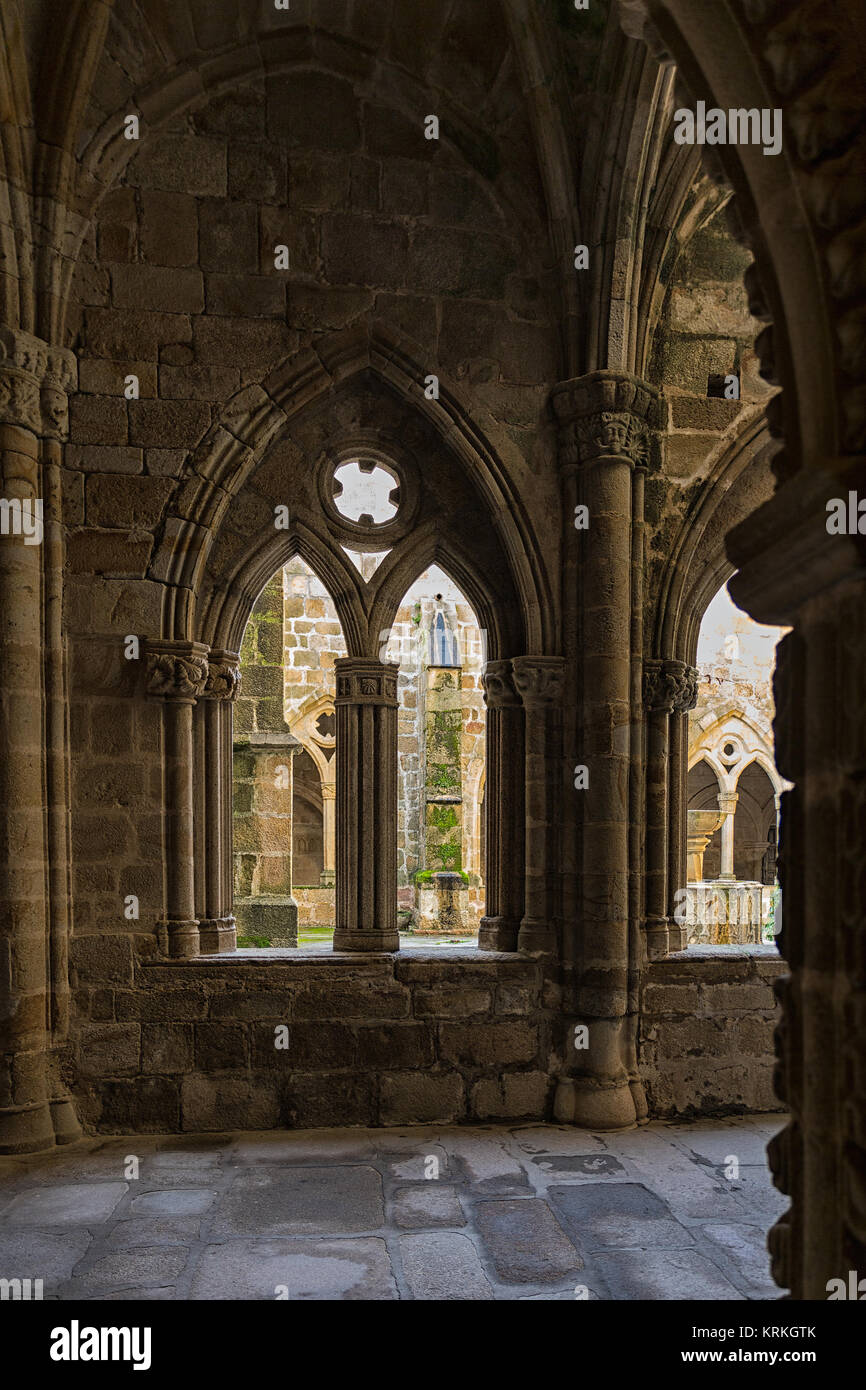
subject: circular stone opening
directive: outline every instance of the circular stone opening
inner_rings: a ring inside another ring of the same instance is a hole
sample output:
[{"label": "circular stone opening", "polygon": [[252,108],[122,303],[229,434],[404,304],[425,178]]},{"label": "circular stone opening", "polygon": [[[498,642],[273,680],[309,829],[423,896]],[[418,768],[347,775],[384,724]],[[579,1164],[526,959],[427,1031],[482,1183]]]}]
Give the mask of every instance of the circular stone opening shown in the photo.
[{"label": "circular stone opening", "polygon": [[386,467],[372,460],[368,461],[354,459],[339,465],[333,472],[333,502],[338,512],[349,521],[361,525],[382,525],[396,517],[400,502],[400,487],[398,478]]}]

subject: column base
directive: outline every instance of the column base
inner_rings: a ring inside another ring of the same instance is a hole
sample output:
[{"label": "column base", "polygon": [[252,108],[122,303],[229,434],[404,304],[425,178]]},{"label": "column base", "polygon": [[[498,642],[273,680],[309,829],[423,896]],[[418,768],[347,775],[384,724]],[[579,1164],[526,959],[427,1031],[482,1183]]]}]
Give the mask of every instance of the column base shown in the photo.
[{"label": "column base", "polygon": [[199,931],[199,923],[196,919],[178,920],[167,919],[159,924],[159,940],[165,943],[167,955],[172,958],[194,958],[200,954]]},{"label": "column base", "polygon": [[481,950],[497,952],[515,952],[518,948],[519,924],[516,920],[501,916],[482,917],[479,924],[478,947]]},{"label": "column base", "polygon": [[48,1100],[27,1107],[0,1110],[0,1154],[21,1154],[37,1152],[55,1147],[55,1132]]},{"label": "column base", "polygon": [[557,1121],[589,1129],[621,1129],[634,1127],[638,1120],[634,1096],[628,1078],[609,1082],[596,1081],[585,1078],[565,1077],[558,1080],[554,1101],[554,1116]]},{"label": "column base", "polygon": [[399,935],[397,929],[380,931],[376,930],[360,930],[337,927],[334,932],[333,951],[375,952],[394,953],[400,950]]},{"label": "column base", "polygon": [[82,1132],[72,1100],[68,1096],[50,1101],[50,1109],[56,1145],[63,1145],[75,1142],[82,1137]]},{"label": "column base", "polygon": [[552,954],[556,953],[557,939],[556,925],[546,920],[523,917],[520,925],[517,944],[519,950],[533,953]]},{"label": "column base", "polygon": [[672,952],[685,950],[688,944],[688,930],[686,926],[671,921],[668,932],[668,953]]},{"label": "column base", "polygon": [[645,921],[644,926],[648,960],[656,960],[664,957],[669,951],[670,930],[671,924],[667,917],[648,917]]},{"label": "column base", "polygon": [[650,1122],[645,1088],[641,1079],[632,1077],[629,1083],[635,1109],[636,1123],[640,1125]]},{"label": "column base", "polygon": [[335,887],[335,871],[332,869],[323,869],[320,874],[320,887],[331,888]]},{"label": "column base", "polygon": [[232,952],[237,948],[237,927],[236,920],[232,915],[223,918],[209,919],[204,919],[199,922],[200,954],[218,954]]}]

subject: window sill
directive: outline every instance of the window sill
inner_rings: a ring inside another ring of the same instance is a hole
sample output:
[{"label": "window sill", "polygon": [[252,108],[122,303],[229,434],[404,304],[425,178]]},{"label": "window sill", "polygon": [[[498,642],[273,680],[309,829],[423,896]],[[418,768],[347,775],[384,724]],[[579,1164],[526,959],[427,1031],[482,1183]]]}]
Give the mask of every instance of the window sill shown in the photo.
[{"label": "window sill", "polygon": [[266,948],[248,948],[219,954],[203,955],[187,959],[179,958],[152,959],[141,964],[148,969],[163,967],[215,967],[234,966],[243,967],[292,964],[343,967],[356,967],[368,962],[468,962],[474,964],[493,964],[505,961],[520,961],[530,965],[537,963],[534,957],[521,952],[499,952],[483,951],[473,944],[464,946],[434,948],[415,945],[397,952],[335,952],[328,947]]},{"label": "window sill", "polygon": [[669,953],[654,965],[665,961],[690,962],[705,960],[751,959],[755,958],[775,960],[785,963],[776,945],[763,943],[750,945],[714,945],[690,946],[683,950]]}]

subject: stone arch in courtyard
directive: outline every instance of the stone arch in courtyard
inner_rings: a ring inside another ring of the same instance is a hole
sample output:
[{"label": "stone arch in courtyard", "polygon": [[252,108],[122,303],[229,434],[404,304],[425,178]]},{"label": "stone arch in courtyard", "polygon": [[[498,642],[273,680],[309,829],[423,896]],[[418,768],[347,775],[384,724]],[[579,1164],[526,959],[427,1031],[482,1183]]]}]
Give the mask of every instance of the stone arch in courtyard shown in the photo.
[{"label": "stone arch in courtyard", "polygon": [[[335,604],[349,654],[336,663],[337,752],[335,785],[336,907],[335,949],[397,949],[393,876],[396,857],[396,667],[381,658],[398,606],[415,576],[439,562],[462,588],[486,632],[490,664],[505,673],[514,657],[528,663],[555,619],[544,593],[545,569],[531,570],[509,520],[515,509],[496,497],[503,470],[478,430],[462,418],[444,390],[432,410],[425,409],[418,367],[410,376],[405,354],[395,368],[396,347],[379,335],[341,335],[320,347],[317,371],[305,355],[227,405],[217,426],[192,456],[169,509],[150,573],[166,582],[164,625],[185,635],[149,642],[151,667],[161,674],[174,655],[183,664],[208,658],[226,693],[219,718],[230,726],[232,684],[240,641],[254,597],[280,565],[296,553],[320,576]],[[524,780],[546,784],[549,748],[519,756],[525,740],[520,706],[504,741],[487,744],[498,796],[488,808],[488,844],[510,842],[514,852],[500,857],[500,876],[488,882],[488,906],[482,926],[488,944],[509,941],[512,949],[524,917],[549,931],[540,911],[525,912],[525,897],[549,892],[546,863],[537,859],[526,879],[515,815],[525,795]],[[165,706],[166,737],[190,767],[206,829],[198,846],[207,863],[195,871],[204,882],[227,883],[224,790],[215,798],[206,789],[230,786],[226,730],[215,726],[205,759],[185,702]],[[400,481],[397,515],[380,525],[349,521],[333,505],[333,474],[345,460],[357,458],[386,464]],[[171,954],[196,954],[193,904],[186,897],[168,898],[166,927]],[[207,913],[206,949],[233,950],[231,911],[224,902],[218,914]],[[351,547],[388,550],[366,581],[344,552]],[[172,841],[166,855],[186,863],[195,852],[188,834]],[[166,824],[178,830],[188,822],[166,801]],[[358,840],[363,827],[373,827],[373,852]]]}]

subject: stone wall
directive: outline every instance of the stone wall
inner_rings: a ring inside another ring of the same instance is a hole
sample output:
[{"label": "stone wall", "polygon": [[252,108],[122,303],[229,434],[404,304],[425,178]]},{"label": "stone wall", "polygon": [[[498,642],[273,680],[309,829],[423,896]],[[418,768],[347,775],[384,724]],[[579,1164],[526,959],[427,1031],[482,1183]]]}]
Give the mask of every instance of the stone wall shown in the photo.
[{"label": "stone wall", "polygon": [[[647,378],[661,389],[666,426],[662,470],[651,467],[646,482],[647,560],[646,606],[651,615],[672,544],[725,441],[735,438],[748,416],[767,401],[773,390],[759,375],[754,343],[762,325],[751,316],[742,278],[751,261],[749,253],[730,235],[723,212],[718,212],[691,239],[676,260],[656,328]],[[707,395],[710,379],[732,374],[738,376],[739,400]]]},{"label": "stone wall", "polygon": [[[83,1024],[76,1055],[80,1073],[76,1091],[85,1123],[103,1132],[217,1130],[340,1125],[390,1125],[548,1116],[552,1083],[548,1075],[551,1023],[541,1003],[542,968],[530,959],[443,954],[432,960],[411,957],[364,959],[336,956],[263,962],[252,954],[231,964],[156,964],[133,971],[131,955],[119,962],[111,984],[81,981],[78,996]],[[288,1024],[288,1050],[275,1048],[275,1027]]]},{"label": "stone wall", "polygon": [[[545,408],[551,383],[559,378],[558,306],[546,249],[547,214],[516,74],[508,66],[496,104],[508,116],[495,138],[467,139],[457,123],[440,141],[425,140],[422,105],[399,75],[419,54],[403,51],[384,88],[373,42],[368,79],[358,70],[359,48],[325,41],[321,64],[345,63],[347,71],[304,70],[234,83],[229,93],[204,88],[192,104],[160,117],[158,130],[145,120],[142,140],[99,201],[72,274],[65,336],[81,364],[61,473],[66,541],[63,616],[70,654],[70,763],[76,933],[105,933],[106,956],[140,933],[146,953],[164,911],[164,828],[162,812],[162,711],[156,702],[139,703],[142,664],[123,660],[124,638],[160,633],[170,585],[155,557],[168,513],[202,519],[195,487],[180,477],[189,458],[240,387],[256,387],[278,364],[348,325],[376,323],[411,340],[421,367],[456,383],[488,432],[535,528],[546,532],[550,573],[556,573],[559,535],[555,441]],[[235,712],[235,731],[278,728],[277,650],[260,646],[244,653],[245,681]],[[152,66],[136,31],[120,66],[105,52],[104,107],[90,113],[99,129],[117,100],[115,79],[132,63],[135,89],[145,90],[164,68],[163,56]],[[487,38],[477,48],[480,70],[458,66],[473,95],[466,108],[486,100],[492,78]],[[272,584],[260,597],[259,640],[275,641]],[[228,529],[246,526],[256,504],[234,499]],[[275,246],[290,246],[289,270],[275,268]],[[140,917],[124,919],[124,897],[138,895]],[[138,397],[124,394],[128,376],[137,376]],[[268,6],[262,22],[284,19]]]},{"label": "stone wall", "polygon": [[773,1030],[781,1015],[773,993],[773,983],[789,969],[773,946],[749,949],[734,947],[709,950],[696,947],[650,964],[644,980],[640,1032],[640,1067],[653,1117],[691,1117],[783,1109],[773,1091]]},{"label": "stone wall", "polygon": [[[78,960],[76,1000],[83,1027],[76,1048],[76,1097],[85,1123],[101,1132],[195,1130],[475,1121],[500,1118],[551,1118],[553,1079],[552,1015],[542,1006],[542,967],[529,959],[438,953],[436,958],[349,959],[343,956],[256,959],[254,953],[228,963],[135,964],[129,951],[101,964]],[[707,952],[694,948],[649,966],[643,993],[641,1069],[652,1116],[675,1118],[781,1109],[772,1091],[772,1031],[779,1017],[771,986],[788,969],[772,948]],[[281,1023],[289,1028],[288,1050],[274,1048],[274,1029]]]}]

